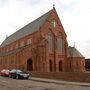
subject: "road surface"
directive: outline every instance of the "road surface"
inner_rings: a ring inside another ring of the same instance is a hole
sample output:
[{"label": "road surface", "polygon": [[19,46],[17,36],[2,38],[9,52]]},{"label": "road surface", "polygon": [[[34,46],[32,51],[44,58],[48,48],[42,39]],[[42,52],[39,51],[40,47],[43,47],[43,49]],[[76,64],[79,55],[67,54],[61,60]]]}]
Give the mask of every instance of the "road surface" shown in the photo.
[{"label": "road surface", "polygon": [[59,84],[44,82],[30,80],[21,80],[13,79],[6,77],[1,77],[0,75],[0,90],[90,90],[90,86],[83,86],[73,85],[63,84]]}]

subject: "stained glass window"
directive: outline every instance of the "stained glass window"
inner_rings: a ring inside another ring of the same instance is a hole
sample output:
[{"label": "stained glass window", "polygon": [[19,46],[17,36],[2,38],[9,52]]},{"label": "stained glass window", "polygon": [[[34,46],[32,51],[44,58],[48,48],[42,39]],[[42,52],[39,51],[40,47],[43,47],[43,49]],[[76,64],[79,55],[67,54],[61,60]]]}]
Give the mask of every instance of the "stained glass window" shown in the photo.
[{"label": "stained glass window", "polygon": [[52,34],[53,33],[48,33],[46,36],[48,42],[48,46],[49,52],[52,52],[53,48],[53,43],[52,39],[53,41]]},{"label": "stained glass window", "polygon": [[61,32],[58,33],[57,42],[57,49],[59,52],[63,52],[63,47],[62,44],[63,46],[62,40],[62,36]]}]

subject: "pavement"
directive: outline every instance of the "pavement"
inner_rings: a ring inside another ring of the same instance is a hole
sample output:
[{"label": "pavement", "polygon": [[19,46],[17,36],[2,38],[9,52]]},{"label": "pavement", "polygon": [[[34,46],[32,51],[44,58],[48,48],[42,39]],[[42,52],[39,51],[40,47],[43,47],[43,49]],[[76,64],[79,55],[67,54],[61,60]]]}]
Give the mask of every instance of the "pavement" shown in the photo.
[{"label": "pavement", "polygon": [[42,82],[46,83],[44,82],[48,83],[61,84],[66,85],[70,85],[83,86],[90,87],[90,83],[77,82],[64,81],[60,80],[49,79],[43,78],[31,77],[30,76],[30,80],[35,81]]}]

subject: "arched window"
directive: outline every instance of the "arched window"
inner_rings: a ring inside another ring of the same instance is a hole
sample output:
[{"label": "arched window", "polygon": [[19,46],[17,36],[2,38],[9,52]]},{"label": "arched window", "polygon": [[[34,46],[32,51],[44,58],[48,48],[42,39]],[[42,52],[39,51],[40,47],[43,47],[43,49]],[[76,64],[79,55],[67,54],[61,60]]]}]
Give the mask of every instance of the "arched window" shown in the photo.
[{"label": "arched window", "polygon": [[24,46],[24,42],[23,40],[20,44],[21,48],[22,47]]},{"label": "arched window", "polygon": [[62,65],[62,61],[59,61],[59,71],[62,71],[63,69]]},{"label": "arched window", "polygon": [[49,69],[51,73],[52,71],[52,60],[49,60]]},{"label": "arched window", "polygon": [[59,52],[63,52],[63,46],[62,37],[62,33],[60,32],[58,33],[57,42],[57,49]]},{"label": "arched window", "polygon": [[27,44],[31,44],[32,43],[31,39],[28,39],[27,42]]},{"label": "arched window", "polygon": [[55,28],[57,24],[56,20],[52,20],[52,23],[51,23],[54,28]]},{"label": "arched window", "polygon": [[48,42],[48,46],[49,52],[52,52],[53,50],[53,40],[52,33],[50,31],[46,36],[46,38]]},{"label": "arched window", "polygon": [[70,59],[70,70],[72,68],[72,64]]},{"label": "arched window", "polygon": [[15,49],[18,48],[18,43],[15,44]]},{"label": "arched window", "polygon": [[79,68],[79,63],[77,59],[76,64],[77,71]]}]

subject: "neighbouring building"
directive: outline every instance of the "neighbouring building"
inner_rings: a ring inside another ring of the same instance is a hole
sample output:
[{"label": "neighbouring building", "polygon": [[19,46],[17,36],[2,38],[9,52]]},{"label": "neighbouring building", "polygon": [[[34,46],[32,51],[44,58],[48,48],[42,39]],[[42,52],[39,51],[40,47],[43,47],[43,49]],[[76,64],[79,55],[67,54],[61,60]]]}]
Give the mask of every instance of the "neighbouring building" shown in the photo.
[{"label": "neighbouring building", "polygon": [[85,59],[85,65],[86,71],[90,71],[90,58],[86,58],[88,59]]},{"label": "neighbouring building", "polygon": [[84,72],[85,70],[85,59],[75,47],[68,47],[67,36],[65,32],[61,22],[57,13],[54,7],[53,8],[53,9],[48,12],[35,20],[22,28],[5,39],[1,45],[0,46],[0,70],[4,68],[12,69],[13,68],[17,68],[29,71],[33,71],[48,72],[58,72],[75,71]]},{"label": "neighbouring building", "polygon": [[68,50],[68,56],[67,57],[68,61],[67,59],[68,65],[67,63],[68,67],[68,71],[72,71],[77,72],[83,71],[81,72],[85,71],[85,59],[83,55],[74,47],[70,47],[69,45]]}]

